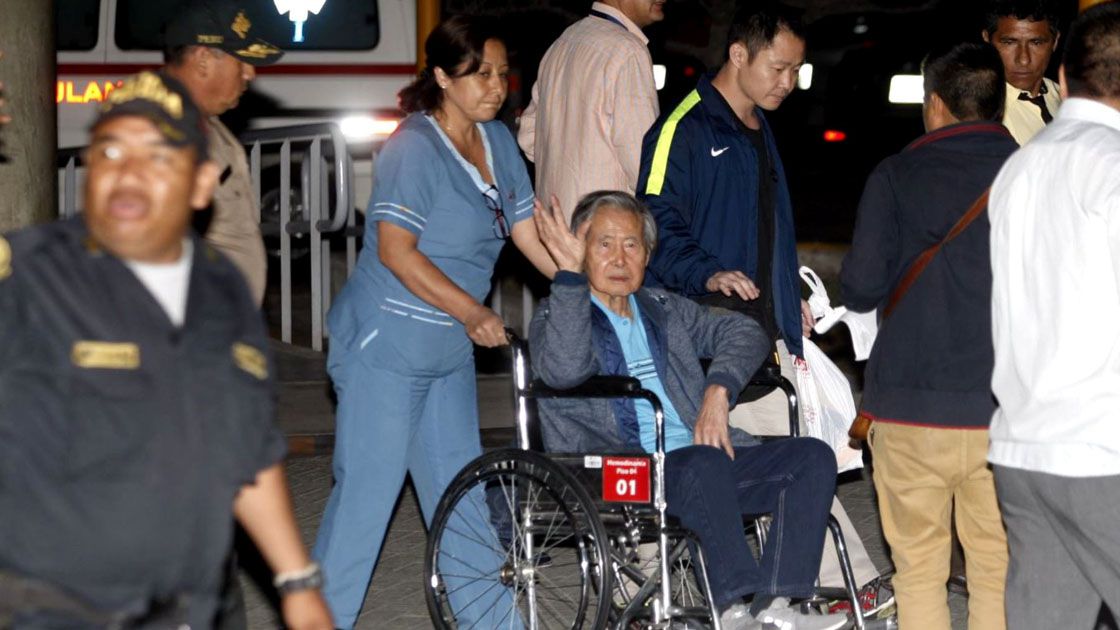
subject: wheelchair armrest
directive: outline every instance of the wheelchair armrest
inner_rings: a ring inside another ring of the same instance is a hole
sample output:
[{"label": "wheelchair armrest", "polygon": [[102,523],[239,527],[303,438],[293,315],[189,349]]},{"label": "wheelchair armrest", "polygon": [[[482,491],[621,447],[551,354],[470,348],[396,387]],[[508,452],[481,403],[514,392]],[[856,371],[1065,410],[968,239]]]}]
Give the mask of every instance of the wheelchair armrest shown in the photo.
[{"label": "wheelchair armrest", "polygon": [[529,389],[532,397],[537,398],[624,398],[633,397],[641,391],[641,382],[636,378],[628,376],[604,375],[591,377],[576,387],[565,389],[555,389],[548,386],[538,379],[532,382]]},{"label": "wheelchair armrest", "polygon": [[750,379],[747,385],[763,386],[777,388],[783,384],[783,379],[780,366],[776,364],[765,361],[762,365]]},{"label": "wheelchair armrest", "polygon": [[800,428],[795,399],[796,391],[792,382],[782,375],[780,366],[776,363],[764,362],[748,382],[747,386],[738,398],[737,403],[751,403],[756,398],[744,398],[750,387],[782,390],[789,401],[789,436],[796,437],[800,436]]}]

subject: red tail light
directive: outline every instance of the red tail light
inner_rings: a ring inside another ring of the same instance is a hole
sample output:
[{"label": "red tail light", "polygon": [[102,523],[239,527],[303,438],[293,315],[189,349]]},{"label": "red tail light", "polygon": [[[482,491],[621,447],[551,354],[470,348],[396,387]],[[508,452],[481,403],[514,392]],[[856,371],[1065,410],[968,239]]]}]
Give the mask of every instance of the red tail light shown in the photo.
[{"label": "red tail light", "polygon": [[846,140],[846,133],[842,131],[829,129],[823,132],[823,140],[826,142],[841,142]]}]

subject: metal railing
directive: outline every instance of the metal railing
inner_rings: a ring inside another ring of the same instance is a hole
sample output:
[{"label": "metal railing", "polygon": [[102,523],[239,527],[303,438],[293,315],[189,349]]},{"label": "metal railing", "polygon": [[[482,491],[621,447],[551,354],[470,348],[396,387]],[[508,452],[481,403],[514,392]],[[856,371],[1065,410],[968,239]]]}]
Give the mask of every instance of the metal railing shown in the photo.
[{"label": "metal railing", "polygon": [[59,186],[59,215],[63,218],[73,217],[78,211],[78,178],[82,165],[82,158],[85,147],[62,148],[57,151],[57,160],[60,171],[61,179]]},{"label": "metal railing", "polygon": [[[279,238],[281,301],[280,340],[292,344],[292,238],[307,234],[310,250],[310,285],[311,348],[321,352],[327,332],[323,322],[333,294],[331,283],[331,241],[324,235],[341,232],[345,239],[347,277],[356,263],[358,235],[353,198],[353,166],[343,134],[335,123],[318,123],[305,125],[246,131],[239,138],[247,148],[254,193],[260,209],[261,201],[262,171],[268,164],[266,148],[277,149],[279,221],[275,223],[262,222],[262,236]],[[293,147],[299,156],[301,211],[293,218],[292,197],[292,177]],[[332,204],[330,184],[333,180],[334,199]],[[332,160],[328,169],[327,156]]]}]

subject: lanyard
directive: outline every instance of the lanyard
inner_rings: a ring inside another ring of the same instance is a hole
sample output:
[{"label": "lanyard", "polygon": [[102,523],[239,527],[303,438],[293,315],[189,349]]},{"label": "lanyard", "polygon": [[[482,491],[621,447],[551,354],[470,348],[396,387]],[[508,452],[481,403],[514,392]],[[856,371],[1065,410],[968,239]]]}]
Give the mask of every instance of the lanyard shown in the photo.
[{"label": "lanyard", "polygon": [[615,17],[606,13],[599,11],[593,8],[589,13],[593,16],[610,21],[616,24],[626,30],[629,30],[624,23]]}]

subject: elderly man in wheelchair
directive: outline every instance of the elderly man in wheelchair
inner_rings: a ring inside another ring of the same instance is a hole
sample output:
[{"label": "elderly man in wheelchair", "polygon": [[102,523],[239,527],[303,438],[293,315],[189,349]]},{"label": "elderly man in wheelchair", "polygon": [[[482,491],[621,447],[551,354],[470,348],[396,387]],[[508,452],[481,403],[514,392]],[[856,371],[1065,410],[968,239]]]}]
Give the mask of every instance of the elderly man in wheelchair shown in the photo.
[{"label": "elderly man in wheelchair", "polygon": [[[558,208],[536,208],[537,229],[560,270],[530,325],[531,359],[523,341],[512,338],[519,447],[487,452],[463,469],[449,486],[432,517],[425,563],[427,605],[436,628],[590,628],[712,628],[716,630],[810,630],[840,628],[850,623],[846,616],[821,614],[793,602],[814,596],[826,525],[844,550],[838,524],[828,521],[836,476],[835,456],[825,442],[799,437],[762,442],[728,425],[729,407],[770,349],[758,323],[738,313],[710,310],[670,293],[640,286],[657,236],[652,216],[632,195],[604,190],[581,199],[568,228]],[[849,565],[845,562],[849,599],[857,597]],[[851,621],[861,630],[867,627],[857,609]],[[712,361],[705,373],[700,359]]]},{"label": "elderly man in wheelchair", "polygon": [[[831,448],[816,439],[794,438],[762,443],[728,424],[729,407],[770,348],[758,322],[736,313],[711,311],[675,294],[642,288],[646,265],[656,242],[656,227],[652,216],[634,197],[620,192],[605,191],[590,194],[578,204],[568,230],[556,208],[537,207],[538,231],[560,269],[553,283],[551,296],[539,309],[531,325],[532,364],[535,375],[551,388],[570,388],[595,375],[630,375],[659,397],[663,408],[665,443],[665,491],[668,513],[697,536],[707,561],[712,597],[724,629],[752,628],[785,630],[839,628],[847,622],[843,615],[808,615],[789,605],[791,600],[811,596],[821,560],[821,544],[835,487],[836,463]],[[653,410],[649,402],[626,399],[557,399],[539,401],[542,434],[547,450],[563,452],[616,452],[635,448],[650,454],[655,451]],[[744,537],[743,516],[764,513],[773,519],[758,562]],[[701,358],[712,359],[706,375],[701,367]]]}]

